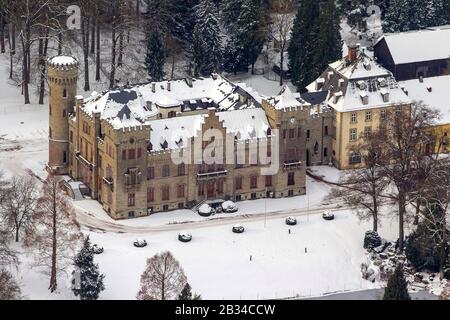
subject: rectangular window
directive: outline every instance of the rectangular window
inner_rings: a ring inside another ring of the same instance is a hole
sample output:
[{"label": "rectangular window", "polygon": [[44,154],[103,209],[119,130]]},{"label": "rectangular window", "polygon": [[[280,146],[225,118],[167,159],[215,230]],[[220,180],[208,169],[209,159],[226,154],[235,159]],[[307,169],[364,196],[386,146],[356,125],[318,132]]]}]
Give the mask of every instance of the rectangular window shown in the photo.
[{"label": "rectangular window", "polygon": [[357,123],[357,112],[356,114],[355,112],[351,114],[351,123]]},{"label": "rectangular window", "polygon": [[372,121],[372,113],[371,111],[367,111],[365,115],[365,119],[367,122]]},{"label": "rectangular window", "polygon": [[151,180],[155,178],[155,172],[154,167],[148,167],[147,170],[147,180]]},{"label": "rectangular window", "polygon": [[387,115],[386,110],[382,110],[380,114],[380,119],[382,120],[386,120]]},{"label": "rectangular window", "polygon": [[129,195],[128,193],[128,207],[134,207],[135,205],[135,195],[134,193],[130,193]]},{"label": "rectangular window", "polygon": [[204,196],[204,184],[200,184],[198,187],[198,196]]},{"label": "rectangular window", "polygon": [[294,129],[290,129],[289,132],[289,138],[291,139],[295,138],[295,130]]},{"label": "rectangular window", "polygon": [[365,127],[364,134],[365,138],[371,137],[370,136],[372,132],[372,127]]},{"label": "rectangular window", "polygon": [[356,141],[357,139],[357,129],[353,128],[351,129],[350,130],[350,138],[349,136],[350,141]]},{"label": "rectangular window", "polygon": [[286,139],[287,137],[287,131],[285,128],[283,131],[283,139]]},{"label": "rectangular window", "polygon": [[162,176],[165,177],[169,177],[170,175],[170,169],[169,165],[164,165],[162,171]]},{"label": "rectangular window", "polygon": [[310,139],[311,134],[310,136],[310,130],[307,130],[306,134],[306,138],[309,139]]},{"label": "rectangular window", "polygon": [[293,172],[289,172],[288,175],[288,186],[292,186],[295,185],[295,173]]},{"label": "rectangular window", "polygon": [[358,153],[351,153],[350,156],[349,163],[352,164],[357,164],[361,163],[361,155]]},{"label": "rectangular window", "polygon": [[169,187],[163,187],[162,190],[162,201],[169,201],[170,199],[170,191]]},{"label": "rectangular window", "polygon": [[242,177],[236,177],[235,180],[235,189],[237,190],[241,190],[242,188]]},{"label": "rectangular window", "polygon": [[299,139],[302,135],[302,130],[300,126],[298,129],[297,135]]},{"label": "rectangular window", "polygon": [[255,189],[258,188],[258,177],[256,176],[251,176],[250,181],[250,187],[251,189]]},{"label": "rectangular window", "polygon": [[272,187],[272,176],[266,176],[265,179],[265,186],[268,187]]},{"label": "rectangular window", "polygon": [[218,194],[223,194],[224,192],[224,182],[221,180],[217,182],[217,190]]},{"label": "rectangular window", "polygon": [[147,191],[147,202],[149,203],[154,202],[154,188],[148,188]]},{"label": "rectangular window", "polygon": [[324,135],[326,136],[330,135],[329,134],[328,126],[325,126],[324,129]]},{"label": "rectangular window", "polygon": [[178,185],[177,188],[177,196],[178,198],[182,198],[185,197],[185,185]]},{"label": "rectangular window", "polygon": [[184,176],[185,174],[185,166],[184,164],[180,164],[179,166],[178,164],[178,176]]},{"label": "rectangular window", "polygon": [[134,149],[129,149],[128,152],[128,156],[129,160],[134,160],[136,157],[136,150]]}]

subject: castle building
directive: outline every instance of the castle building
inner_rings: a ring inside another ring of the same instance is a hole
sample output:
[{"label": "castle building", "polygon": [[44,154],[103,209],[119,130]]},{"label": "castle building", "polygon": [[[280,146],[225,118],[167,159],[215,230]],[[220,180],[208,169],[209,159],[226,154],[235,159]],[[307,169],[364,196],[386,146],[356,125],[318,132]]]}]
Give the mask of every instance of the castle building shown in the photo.
[{"label": "castle building", "polygon": [[94,92],[88,99],[76,95],[78,62],[75,58],[58,56],[48,60],[48,74],[50,86],[50,101],[49,172],[65,175],[86,185],[92,198],[98,200],[113,219],[122,219],[145,216],[157,212],[194,207],[206,201],[218,199],[239,201],[271,197],[280,198],[306,194],[306,166],[332,162],[333,112],[324,102],[326,95],[320,92],[302,96],[286,87],[275,97],[264,97],[245,85],[232,83],[225,78],[215,74],[208,78],[178,80],[123,87],[99,94]]},{"label": "castle building", "polygon": [[363,166],[361,155],[351,150],[358,143],[361,137],[368,135],[373,131],[377,131],[383,123],[388,114],[404,110],[410,110],[413,101],[408,95],[404,86],[399,85],[392,73],[377,63],[362,50],[352,46],[349,50],[348,56],[329,65],[319,78],[308,86],[307,90],[311,93],[323,92],[327,95],[326,103],[334,112],[332,129],[333,133],[331,150],[333,164],[338,168],[343,170]]}]

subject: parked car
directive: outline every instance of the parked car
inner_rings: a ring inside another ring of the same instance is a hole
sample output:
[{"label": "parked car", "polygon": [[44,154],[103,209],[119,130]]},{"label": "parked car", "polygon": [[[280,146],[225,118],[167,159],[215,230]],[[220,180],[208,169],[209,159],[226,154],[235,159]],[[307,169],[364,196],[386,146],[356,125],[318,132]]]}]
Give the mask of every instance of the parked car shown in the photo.
[{"label": "parked car", "polygon": [[222,206],[221,206],[224,213],[234,213],[238,211],[238,207],[237,204],[231,201],[227,201],[223,203]]},{"label": "parked car", "polygon": [[335,219],[335,215],[330,211],[325,211],[327,212],[324,212],[322,216],[323,218],[324,219],[330,221]]},{"label": "parked car", "polygon": [[97,246],[99,245],[94,244],[92,247],[93,253],[97,255],[100,254],[102,254],[104,252],[104,248],[102,247]]},{"label": "parked car", "polygon": [[178,240],[182,242],[185,242],[186,243],[191,241],[192,239],[192,235],[188,233],[180,233],[178,236]]},{"label": "parked car", "polygon": [[138,248],[142,248],[147,246],[147,243],[145,239],[139,238],[134,241],[134,246]]},{"label": "parked car", "polygon": [[297,225],[297,219],[293,217],[290,217],[286,218],[286,224],[290,226],[294,226]]},{"label": "parked car", "polygon": [[212,215],[215,211],[211,206],[205,203],[206,204],[201,205],[198,210],[199,215],[204,217],[208,217]]},{"label": "parked car", "polygon": [[235,233],[240,234],[245,232],[245,228],[241,225],[235,225],[232,230],[234,234]]}]

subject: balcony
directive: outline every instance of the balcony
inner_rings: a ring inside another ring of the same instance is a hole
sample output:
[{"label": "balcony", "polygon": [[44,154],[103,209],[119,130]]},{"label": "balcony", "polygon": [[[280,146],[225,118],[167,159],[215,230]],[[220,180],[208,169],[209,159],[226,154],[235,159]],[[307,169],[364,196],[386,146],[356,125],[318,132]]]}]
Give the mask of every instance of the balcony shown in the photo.
[{"label": "balcony", "polygon": [[299,169],[302,165],[302,162],[297,160],[292,160],[290,161],[285,161],[283,165],[285,170],[295,170]]},{"label": "balcony", "polygon": [[228,172],[227,170],[221,170],[223,171],[205,172],[199,172],[197,175],[197,179],[200,180],[204,180],[215,179],[227,176]]},{"label": "balcony", "polygon": [[112,178],[110,177],[102,177],[102,179],[103,183],[107,185],[110,189],[112,192],[114,189],[114,183]]}]

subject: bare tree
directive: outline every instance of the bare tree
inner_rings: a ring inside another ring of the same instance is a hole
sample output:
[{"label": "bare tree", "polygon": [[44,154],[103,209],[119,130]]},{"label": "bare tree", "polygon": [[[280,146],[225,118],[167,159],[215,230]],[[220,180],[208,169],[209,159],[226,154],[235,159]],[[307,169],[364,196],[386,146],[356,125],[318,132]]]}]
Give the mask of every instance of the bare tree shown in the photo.
[{"label": "bare tree", "polygon": [[385,140],[385,135],[383,131],[379,131],[361,138],[360,143],[352,148],[351,152],[360,155],[363,161],[364,167],[355,169],[348,171],[338,184],[338,187],[333,189],[330,197],[343,199],[346,204],[355,209],[361,220],[371,219],[373,223],[373,231],[377,232],[379,223],[379,213],[382,201],[386,200],[383,192],[389,184],[389,180],[383,175],[383,167],[387,162],[382,151],[379,147],[379,141]]},{"label": "bare tree", "polygon": [[45,268],[49,271],[50,277],[49,291],[54,292],[57,288],[57,276],[59,272],[64,271],[67,266],[71,265],[73,255],[77,248],[80,242],[81,236],[79,229],[79,225],[76,220],[74,211],[67,197],[61,188],[61,180],[57,177],[50,176],[45,182],[42,195],[38,200],[37,209],[33,215],[33,230],[29,232],[25,242],[25,246],[35,247],[35,264]]},{"label": "bare tree", "polygon": [[0,266],[6,266],[11,265],[16,266],[18,263],[17,253],[9,247],[9,241],[10,237],[8,232],[4,230],[0,230]]},{"label": "bare tree", "polygon": [[141,277],[141,288],[137,295],[138,300],[174,300],[180,294],[187,282],[187,279],[181,266],[177,260],[173,256],[170,252],[167,251],[160,254],[158,254],[147,260],[147,265],[145,270]]},{"label": "bare tree", "polygon": [[288,48],[290,37],[291,31],[293,26],[294,16],[294,5],[292,0],[274,0],[272,3],[272,21],[270,29],[270,35],[275,47],[275,43],[280,55],[280,86],[282,86],[284,81],[284,69],[285,55]]},{"label": "bare tree", "polygon": [[437,111],[432,110],[420,103],[415,103],[409,108],[398,109],[395,113],[388,114],[386,119],[383,124],[381,130],[385,132],[387,138],[379,142],[379,148],[385,152],[385,157],[390,160],[383,167],[383,173],[395,188],[390,196],[398,205],[399,229],[399,250],[403,252],[404,244],[404,226],[407,215],[407,206],[411,200],[411,195],[421,187],[419,182],[425,178],[417,175],[426,173],[418,171],[420,164],[430,158],[430,152],[434,152],[425,147],[433,141],[432,133],[428,133],[430,128],[435,122],[439,115]]},{"label": "bare tree", "polygon": [[14,279],[11,273],[4,269],[0,269],[0,301],[3,300],[20,300],[21,298],[21,291],[19,286],[15,280]]},{"label": "bare tree", "polygon": [[2,220],[8,228],[10,228],[15,235],[15,241],[19,243],[19,237],[21,232],[26,232],[27,229],[31,227],[31,218],[36,206],[37,196],[37,191],[35,182],[32,177],[26,177],[16,176],[18,177],[13,177],[5,189],[4,195],[2,200],[0,203],[0,213]]}]

